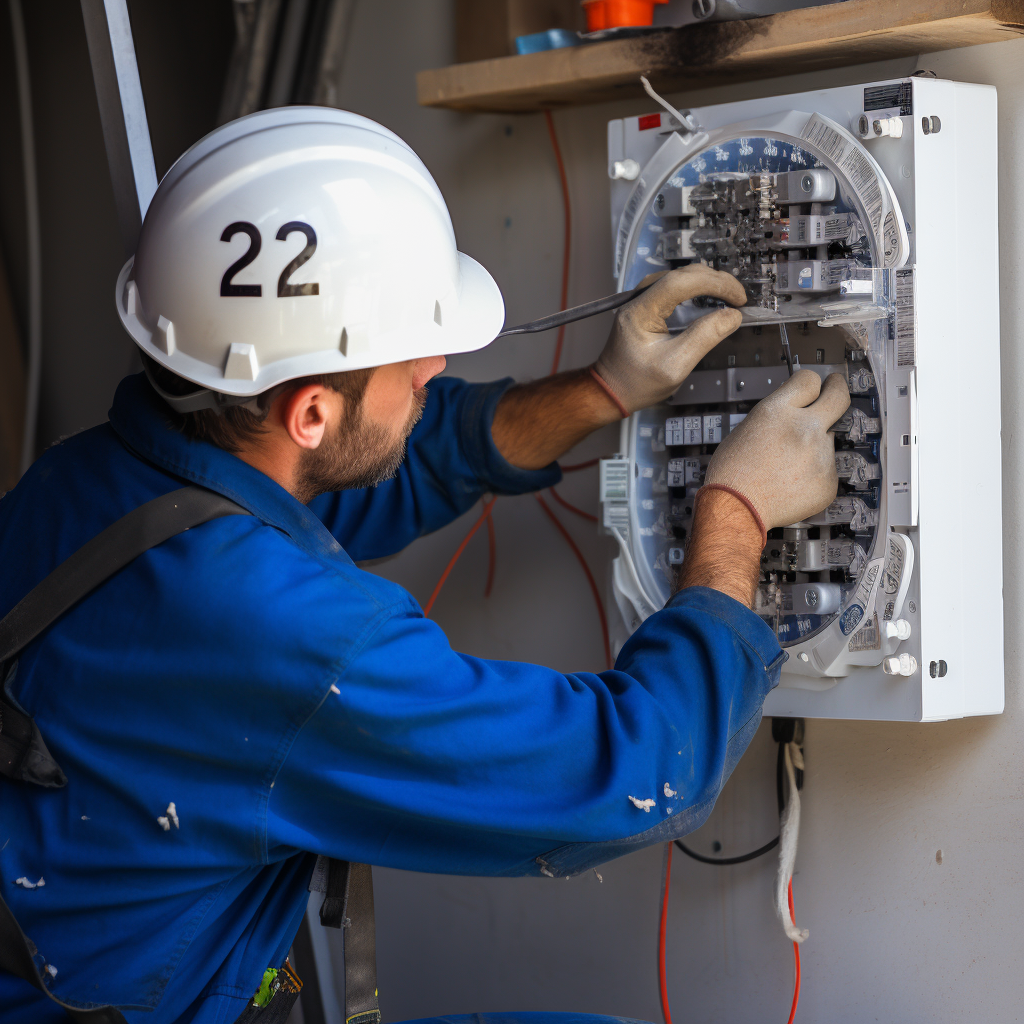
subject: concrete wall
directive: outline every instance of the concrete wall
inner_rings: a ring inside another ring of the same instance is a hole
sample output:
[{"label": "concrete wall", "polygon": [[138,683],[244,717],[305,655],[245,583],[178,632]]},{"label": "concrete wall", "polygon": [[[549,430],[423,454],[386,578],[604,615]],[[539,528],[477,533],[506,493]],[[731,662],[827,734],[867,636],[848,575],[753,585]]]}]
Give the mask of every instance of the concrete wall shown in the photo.
[{"label": "concrete wall", "polygon": [[[673,97],[681,106],[888,78],[931,67],[942,77],[992,84],[1000,89],[1005,595],[1007,710],[1000,718],[922,726],[808,722],[804,826],[794,886],[799,920],[812,934],[803,949],[803,992],[798,1021],[1013,1021],[1020,1016],[1019,909],[1024,890],[1018,850],[1024,811],[1019,658],[1021,605],[1019,518],[1024,476],[1015,430],[1020,414],[1023,204],[1019,181],[1024,159],[1024,40]],[[446,1012],[507,1009],[563,1009],[660,1019],[654,963],[662,850],[654,848],[575,881],[459,879],[378,870],[380,988],[387,1020]],[[377,0],[360,6],[338,103],[386,123],[420,151],[450,203],[460,245],[496,273],[513,323],[557,308],[562,232],[557,175],[541,115],[504,117],[423,110],[415,106],[414,72],[450,61],[449,0]],[[530,498],[502,499],[495,511],[500,557],[494,597],[483,602],[487,543],[474,539],[437,603],[436,614],[457,648],[487,656],[540,661],[563,668],[600,668],[599,634],[593,606],[578,567]],[[792,951],[770,911],[774,859],[732,868],[706,867],[676,855],[669,929],[669,987],[677,1019],[709,1022],[785,1020],[792,992]],[[604,127],[609,118],[645,111],[649,104],[638,101],[557,112],[555,118],[567,161],[574,217],[570,302],[586,301],[611,290]],[[751,849],[774,835],[774,748],[764,727],[693,846],[708,853],[717,839],[728,853]],[[553,339],[546,335],[451,359],[451,371],[476,379],[542,376],[549,368]],[[424,599],[470,523],[469,516],[378,569]],[[565,366],[582,365],[598,353],[607,324],[593,322],[569,328]],[[565,517],[602,576],[609,551],[588,523]],[[594,470],[567,479],[562,493],[587,509],[596,510]],[[616,433],[611,429],[581,445],[580,458],[615,449]],[[978,643],[985,643],[985,595],[978,594]]]}]

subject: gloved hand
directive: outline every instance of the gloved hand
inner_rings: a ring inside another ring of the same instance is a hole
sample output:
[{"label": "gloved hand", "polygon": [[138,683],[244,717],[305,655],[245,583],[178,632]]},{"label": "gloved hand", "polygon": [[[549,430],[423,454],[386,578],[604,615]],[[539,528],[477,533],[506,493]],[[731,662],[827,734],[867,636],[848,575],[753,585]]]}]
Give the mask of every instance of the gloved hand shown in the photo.
[{"label": "gloved hand", "polygon": [[665,321],[680,303],[700,295],[709,295],[739,306],[746,302],[745,290],[731,274],[695,264],[662,274],[647,291],[620,308],[607,343],[592,370],[617,402],[625,415],[660,402],[671,396],[704,355],[741,325],[741,313],[725,309],[708,313],[677,336],[670,335]]},{"label": "gloved hand", "polygon": [[746,499],[760,517],[764,530],[791,524],[822,510],[837,496],[838,481],[831,427],[850,406],[848,383],[841,374],[833,373],[822,384],[817,372],[803,369],[754,407],[737,429],[724,438],[709,462],[704,484],[727,487]]}]

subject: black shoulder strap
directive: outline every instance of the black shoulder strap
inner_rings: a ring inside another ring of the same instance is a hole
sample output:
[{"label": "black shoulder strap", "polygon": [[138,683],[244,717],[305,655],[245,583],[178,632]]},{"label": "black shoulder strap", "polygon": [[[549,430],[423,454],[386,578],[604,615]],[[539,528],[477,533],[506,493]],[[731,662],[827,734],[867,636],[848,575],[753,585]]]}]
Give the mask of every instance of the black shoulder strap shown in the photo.
[{"label": "black shoulder strap", "polygon": [[[0,668],[14,657],[75,604],[145,551],[192,527],[226,515],[249,514],[245,509],[219,494],[190,485],[150,501],[112,524],[64,561],[0,620]],[[0,689],[0,775],[55,788],[66,784],[65,776],[47,750],[32,719],[8,700]],[[75,1024],[126,1024],[124,1016],[113,1005],[81,1009],[66,1004],[48,990],[35,960],[36,947],[24,934],[10,909],[0,894],[0,970],[24,979],[64,1009]]]},{"label": "black shoulder strap", "polygon": [[378,1000],[375,949],[375,921],[371,865],[321,857],[316,868],[318,873],[326,872],[323,888],[325,897],[319,913],[321,924],[326,927],[344,928],[345,1002],[345,1024],[380,1024],[381,1016]]},{"label": "black shoulder strap", "polygon": [[116,521],[71,555],[24,597],[0,622],[0,664],[11,659],[81,599],[140,555],[181,532],[216,518],[236,514],[249,514],[245,509],[219,494],[198,487],[190,486],[169,493],[148,502]]}]

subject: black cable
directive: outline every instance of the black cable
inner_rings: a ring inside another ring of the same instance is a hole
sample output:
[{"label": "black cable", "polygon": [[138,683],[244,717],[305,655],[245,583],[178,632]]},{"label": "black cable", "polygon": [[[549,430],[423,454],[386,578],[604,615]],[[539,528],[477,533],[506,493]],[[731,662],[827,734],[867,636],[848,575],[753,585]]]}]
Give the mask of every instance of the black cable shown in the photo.
[{"label": "black cable", "polygon": [[735,865],[753,860],[769,852],[778,846],[781,837],[777,836],[760,848],[747,854],[726,858],[714,858],[699,854],[685,846],[681,840],[675,840],[675,845],[684,853],[693,859],[703,863],[719,866]]},{"label": "black cable", "polygon": [[[680,840],[674,840],[675,845],[685,854],[698,862],[719,866],[726,866],[749,862],[775,849],[779,843],[781,836],[777,836],[763,846],[749,853],[732,857],[718,858],[702,855],[689,848]],[[779,738],[776,771],[776,786],[778,807],[780,816],[785,805],[783,784],[784,776],[784,752],[785,744],[794,738],[790,729],[785,738]],[[802,789],[802,772],[797,773],[797,788]]]}]

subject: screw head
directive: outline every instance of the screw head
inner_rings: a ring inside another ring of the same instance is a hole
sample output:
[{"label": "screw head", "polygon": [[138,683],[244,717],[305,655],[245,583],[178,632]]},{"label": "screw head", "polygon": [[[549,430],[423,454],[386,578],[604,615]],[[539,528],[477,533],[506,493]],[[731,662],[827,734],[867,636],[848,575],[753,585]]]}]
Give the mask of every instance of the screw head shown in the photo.
[{"label": "screw head", "polygon": [[811,174],[806,174],[801,178],[800,185],[801,189],[805,192],[810,193],[813,191],[814,183],[814,178]]},{"label": "screw head", "polygon": [[805,592],[804,596],[805,604],[810,608],[815,608],[818,603],[818,592],[812,588],[808,588]]}]

